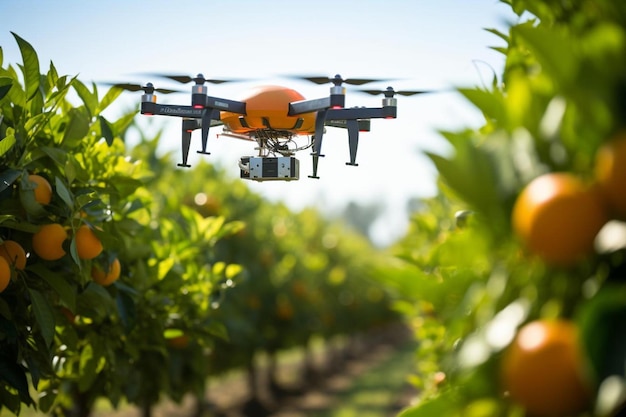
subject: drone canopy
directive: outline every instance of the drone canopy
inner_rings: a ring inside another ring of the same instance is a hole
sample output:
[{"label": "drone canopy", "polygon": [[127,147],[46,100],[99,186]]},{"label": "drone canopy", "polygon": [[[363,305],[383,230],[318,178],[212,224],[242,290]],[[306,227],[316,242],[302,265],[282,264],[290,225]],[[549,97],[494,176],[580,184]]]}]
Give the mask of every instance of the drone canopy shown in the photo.
[{"label": "drone canopy", "polygon": [[246,103],[246,115],[242,116],[239,114],[225,111],[221,113],[220,119],[228,130],[234,133],[242,134],[261,129],[270,129],[282,131],[290,131],[296,135],[311,134],[315,131],[315,113],[308,113],[295,116],[288,116],[289,103],[304,100],[303,96],[295,90],[286,87],[270,85],[257,87],[251,90],[249,95],[239,100]]}]

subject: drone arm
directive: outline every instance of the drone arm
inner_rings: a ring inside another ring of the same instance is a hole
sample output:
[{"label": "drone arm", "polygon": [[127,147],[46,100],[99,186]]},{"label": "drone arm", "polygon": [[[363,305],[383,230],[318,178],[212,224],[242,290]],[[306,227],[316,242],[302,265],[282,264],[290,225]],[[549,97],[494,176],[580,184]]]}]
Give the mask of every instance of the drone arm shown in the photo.
[{"label": "drone arm", "polygon": [[[239,114],[246,114],[246,103],[238,101],[208,96],[206,96],[206,101],[204,107],[213,111],[217,110],[222,111],[226,111]],[[219,121],[219,113],[216,113],[218,119]]]},{"label": "drone arm", "polygon": [[330,97],[324,97],[324,98],[308,100],[303,100],[290,103],[289,104],[288,116],[294,116],[302,114],[325,110],[331,108],[331,101]]},{"label": "drone arm", "polygon": [[159,104],[151,102],[141,102],[141,113],[148,115],[156,115],[173,116],[189,118],[202,118],[203,109],[199,109],[188,106],[175,105]]},{"label": "drone arm", "polygon": [[353,108],[331,109],[328,110],[328,119],[333,121],[362,119],[385,118],[396,118],[397,111],[397,107],[387,106],[389,107],[373,108]]},{"label": "drone arm", "polygon": [[[357,124],[359,132],[369,132],[371,129],[371,119],[357,119]],[[327,120],[325,125],[339,128],[348,128],[348,120],[342,119],[340,120]]]}]

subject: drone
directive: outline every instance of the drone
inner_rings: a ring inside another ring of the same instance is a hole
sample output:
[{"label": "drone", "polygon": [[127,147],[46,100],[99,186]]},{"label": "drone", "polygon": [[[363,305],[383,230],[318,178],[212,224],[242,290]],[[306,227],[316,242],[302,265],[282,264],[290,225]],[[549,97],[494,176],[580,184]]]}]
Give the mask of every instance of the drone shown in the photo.
[{"label": "drone", "polygon": [[[320,85],[331,83],[330,94],[324,97],[306,100],[298,91],[283,86],[267,85],[256,87],[242,101],[208,96],[207,83],[220,84],[229,80],[207,79],[200,73],[194,77],[179,75],[163,75],[163,77],[185,84],[193,82],[190,105],[158,104],[156,93],[170,94],[177,90],[155,88],[151,82],[143,86],[135,84],[114,84],[112,86],[132,91],[143,91],[140,112],[144,115],[174,116],[182,119],[182,160],[177,166],[189,168],[188,159],[193,131],[201,129],[201,148],[197,153],[209,155],[207,149],[210,127],[224,126],[221,135],[256,142],[257,155],[241,157],[238,164],[241,178],[258,181],[279,180],[299,180],[299,162],[294,156],[296,152],[312,148],[312,174],[308,177],[319,179],[318,172],[319,158],[324,156],[322,152],[322,141],[326,126],[343,128],[348,130],[349,160],[346,165],[357,166],[356,159],[360,132],[370,132],[370,119],[395,119],[397,115],[397,101],[395,94],[408,96],[428,91],[395,91],[391,86],[384,90],[359,90],[370,95],[383,95],[381,107],[372,108],[364,107],[345,108],[345,88],[342,84],[361,85],[380,80],[373,79],[343,78],[338,74],[333,77],[321,76],[297,77]],[[308,138],[305,143],[298,141],[304,137]]]}]

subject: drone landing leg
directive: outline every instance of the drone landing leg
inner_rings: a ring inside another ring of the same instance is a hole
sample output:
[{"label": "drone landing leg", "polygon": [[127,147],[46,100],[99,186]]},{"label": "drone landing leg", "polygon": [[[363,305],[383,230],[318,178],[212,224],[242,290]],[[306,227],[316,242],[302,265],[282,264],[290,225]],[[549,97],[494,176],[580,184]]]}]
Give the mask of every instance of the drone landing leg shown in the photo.
[{"label": "drone landing leg", "polygon": [[307,176],[310,178],[317,179],[321,178],[318,175],[317,177],[317,173],[319,158],[317,155],[313,154],[312,153],[313,171],[312,175]]},{"label": "drone landing leg", "polygon": [[314,143],[314,150],[311,154],[313,158],[313,173],[308,177],[318,179],[317,173],[319,158],[325,156],[321,154],[321,150],[322,140],[323,136],[327,110],[320,110],[317,114],[316,118],[315,127],[315,133],[313,137]]},{"label": "drone landing leg", "polygon": [[347,162],[346,165],[354,166],[358,166],[355,161],[356,161],[356,156],[358,147],[359,133],[359,128],[357,120],[346,120],[349,138],[350,162]]},{"label": "drone landing leg", "polygon": [[182,142],[182,163],[177,164],[178,166],[183,167],[191,167],[187,163],[188,159],[188,155],[191,141],[191,131],[187,130],[185,125],[185,121],[183,119]]},{"label": "drone landing leg", "polygon": [[210,110],[205,110],[202,116],[201,138],[202,142],[202,148],[200,151],[196,151],[200,154],[210,155],[210,152],[206,151],[207,146],[209,129],[211,124],[211,120],[215,117],[217,112],[215,108]]}]

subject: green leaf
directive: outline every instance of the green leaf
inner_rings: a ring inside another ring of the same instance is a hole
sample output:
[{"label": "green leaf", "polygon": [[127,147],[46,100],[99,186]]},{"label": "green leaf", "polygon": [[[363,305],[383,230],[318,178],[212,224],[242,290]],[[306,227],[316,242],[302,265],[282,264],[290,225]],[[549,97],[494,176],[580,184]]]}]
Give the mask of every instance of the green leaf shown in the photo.
[{"label": "green leaf", "polygon": [[58,176],[55,179],[55,186],[56,192],[66,204],[68,208],[72,209],[74,204],[72,194],[67,188],[62,180]]},{"label": "green leaf", "polygon": [[204,329],[210,334],[219,338],[223,340],[227,340],[229,339],[227,327],[221,322],[216,320],[212,320]]},{"label": "green leaf", "polygon": [[16,138],[14,134],[9,134],[11,135],[7,135],[4,139],[0,140],[0,157],[2,157],[14,147],[16,143]]},{"label": "green leaf", "polygon": [[398,417],[421,417],[444,416],[450,416],[454,415],[459,411],[456,402],[456,396],[452,390],[448,390],[434,398],[425,400],[420,402],[416,405],[401,411]]},{"label": "green leaf", "polygon": [[54,338],[55,327],[54,312],[47,298],[40,292],[33,289],[29,289],[33,311],[43,338],[47,346],[51,346]]},{"label": "green leaf", "polygon": [[17,416],[20,415],[21,406],[21,402],[19,396],[15,392],[8,384],[4,386],[0,386],[0,404],[10,412]]},{"label": "green leaf", "polygon": [[119,314],[125,329],[129,331],[133,328],[136,322],[137,314],[135,303],[133,298],[128,291],[119,291],[117,294],[116,301]]},{"label": "green leaf", "polygon": [[71,237],[70,246],[70,254],[76,265],[80,268],[82,265],[80,258],[78,255],[78,251],[76,241],[76,237],[75,235]]},{"label": "green leaf", "polygon": [[620,284],[609,283],[590,300],[582,308],[579,319],[582,332],[582,337],[592,365],[597,376],[601,380],[611,375],[623,375],[625,370],[626,348],[626,339],[624,335],[626,331],[626,288]]},{"label": "green leaf", "polygon": [[39,392],[37,404],[40,411],[46,413],[50,413],[50,411],[55,404],[60,390],[52,389],[47,389]]},{"label": "green leaf", "polygon": [[454,159],[448,159],[438,155],[427,153],[429,157],[435,165],[440,174],[447,184],[460,196],[479,212],[488,212],[501,203],[496,191],[496,174],[492,162],[488,156],[474,147],[468,145],[463,149],[456,149],[459,151]]},{"label": "green leaf", "polygon": [[101,347],[101,343],[86,343],[80,354],[79,367],[79,374],[78,387],[80,392],[86,392],[92,385],[98,374],[98,369],[103,358],[100,351]]},{"label": "green leaf", "polygon": [[7,215],[5,216],[0,216],[0,222],[4,228],[30,233],[32,234],[37,232],[41,225],[31,223],[27,221],[22,220],[12,215]]},{"label": "green leaf", "polygon": [[0,78],[0,100],[5,96],[7,95],[13,84],[13,80],[9,77],[3,77],[5,76],[1,77]]},{"label": "green leaf", "polygon": [[90,283],[80,295],[77,300],[78,308],[81,311],[90,311],[86,316],[99,320],[107,316],[116,307],[110,293],[103,287],[94,283]]},{"label": "green leaf", "polygon": [[23,64],[24,81],[26,90],[26,99],[29,100],[37,93],[40,85],[40,68],[37,54],[33,47],[27,42],[16,34],[11,32],[16,40],[17,42],[22,56]]},{"label": "green leaf", "polygon": [[59,78],[58,73],[53,63],[51,61],[48,73],[46,75],[48,82],[51,87],[57,86],[58,84]]},{"label": "green leaf", "polygon": [[27,270],[35,274],[50,285],[50,286],[57,294],[62,304],[68,307],[71,311],[75,311],[76,307],[76,300],[77,292],[76,288],[67,281],[66,277],[58,273],[51,271],[41,263],[36,263],[28,266]]},{"label": "green leaf", "polygon": [[96,114],[98,103],[97,96],[90,91],[80,80],[74,78],[72,85],[83,102],[90,115],[91,116]]},{"label": "green leaf", "polygon": [[75,165],[72,161],[68,159],[65,164],[65,174],[67,181],[70,185],[73,183],[76,178],[77,174],[76,166]]},{"label": "green leaf", "polygon": [[162,260],[158,265],[158,274],[157,279],[160,280],[164,279],[169,272],[172,268],[174,266],[175,262],[174,258],[169,258]]},{"label": "green leaf", "polygon": [[119,97],[123,90],[116,88],[112,88],[107,91],[107,92],[104,97],[100,102],[99,106],[98,107],[98,111],[99,113],[103,111]]},{"label": "green leaf", "polygon": [[489,91],[481,89],[459,89],[459,92],[464,96],[482,112],[488,120],[496,120],[506,126],[506,112],[503,98],[501,93],[497,91]]},{"label": "green leaf", "polygon": [[235,277],[240,274],[243,270],[243,266],[242,266],[238,264],[230,264],[226,267],[225,274],[225,278],[230,279],[234,278]]},{"label": "green leaf", "polygon": [[580,65],[580,55],[576,45],[576,40],[568,36],[566,31],[555,28],[547,28],[543,26],[536,26],[529,24],[515,26],[513,29],[514,33],[524,40],[535,56],[544,71],[549,74],[550,78],[556,81],[562,86],[569,86],[574,81]]},{"label": "green leaf", "polygon": [[[6,348],[0,355],[0,380],[6,381],[11,387],[18,391],[19,399],[24,403],[28,405],[33,404],[33,400],[30,396],[28,382],[25,369],[18,364],[17,355],[11,348]],[[0,395],[0,399],[5,400],[5,391],[0,386],[0,390],[4,392]],[[19,402],[18,404],[14,404],[19,411]],[[2,405],[7,405],[3,401]]]},{"label": "green leaf", "polygon": [[63,167],[66,163],[67,157],[67,151],[61,148],[54,148],[46,146],[39,147],[39,149],[54,161],[59,167]]},{"label": "green leaf", "polygon": [[9,305],[4,299],[0,298],[0,316],[1,316],[9,320],[11,320],[13,314]]},{"label": "green leaf", "polygon": [[508,49],[504,47],[489,47],[489,49],[491,49],[504,55],[507,55],[508,51]]},{"label": "green leaf", "polygon": [[89,116],[85,112],[75,108],[73,108],[68,113],[70,119],[66,127],[63,142],[68,146],[74,146],[76,142],[84,139],[89,130]]},{"label": "green leaf", "polygon": [[510,40],[508,34],[506,34],[494,28],[486,28],[485,30],[490,33],[494,34],[505,41],[508,44]]},{"label": "green leaf", "polygon": [[106,141],[109,146],[111,146],[113,142],[114,139],[114,135],[110,124],[103,116],[99,116],[100,127],[101,131],[101,135]]},{"label": "green leaf", "polygon": [[114,133],[119,136],[123,136],[122,134],[133,122],[138,111],[134,111],[125,115],[124,115],[112,123]]},{"label": "green leaf", "polygon": [[4,191],[4,190],[13,185],[14,182],[19,178],[23,171],[15,169],[9,169],[0,173],[0,192]]}]

